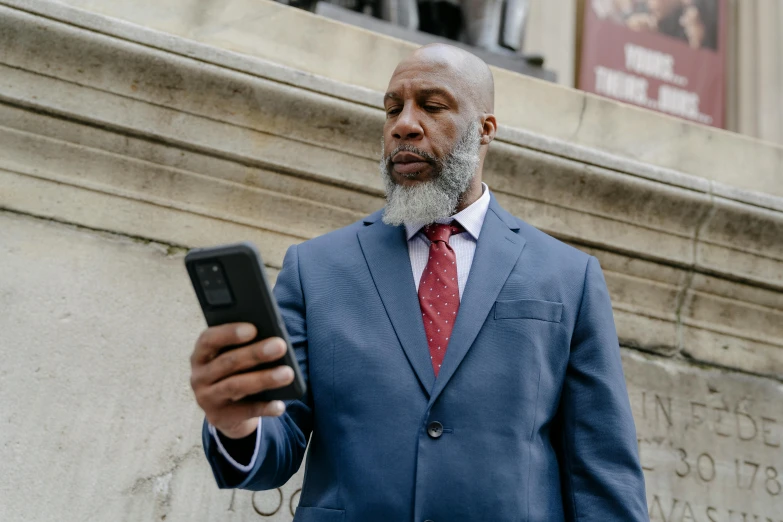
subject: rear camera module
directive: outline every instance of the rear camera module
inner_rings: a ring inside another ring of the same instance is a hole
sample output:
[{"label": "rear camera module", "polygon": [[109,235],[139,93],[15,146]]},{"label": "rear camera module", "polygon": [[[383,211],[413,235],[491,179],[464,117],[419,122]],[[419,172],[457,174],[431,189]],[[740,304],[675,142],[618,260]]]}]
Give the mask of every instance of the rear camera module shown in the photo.
[{"label": "rear camera module", "polygon": [[232,296],[224,275],[222,266],[214,260],[196,265],[196,273],[205,299],[210,306],[227,306],[233,303]]}]

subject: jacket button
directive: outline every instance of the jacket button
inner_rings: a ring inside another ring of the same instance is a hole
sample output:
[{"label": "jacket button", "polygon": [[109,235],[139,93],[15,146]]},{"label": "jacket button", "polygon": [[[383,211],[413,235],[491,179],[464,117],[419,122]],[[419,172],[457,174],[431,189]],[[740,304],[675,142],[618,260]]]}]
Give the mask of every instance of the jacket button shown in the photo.
[{"label": "jacket button", "polygon": [[427,433],[431,438],[436,439],[440,437],[443,433],[443,427],[441,423],[436,421],[432,421],[434,422],[429,423],[427,427]]}]

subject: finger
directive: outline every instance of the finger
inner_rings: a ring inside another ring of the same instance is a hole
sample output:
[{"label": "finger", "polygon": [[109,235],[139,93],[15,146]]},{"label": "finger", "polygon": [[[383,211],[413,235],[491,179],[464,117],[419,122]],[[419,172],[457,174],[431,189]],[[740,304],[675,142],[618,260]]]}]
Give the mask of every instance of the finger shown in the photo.
[{"label": "finger", "polygon": [[252,324],[246,323],[231,323],[222,325],[211,327],[203,331],[196,342],[195,348],[191,357],[191,365],[194,367],[205,364],[215,358],[224,347],[246,343],[252,340],[256,334],[256,329]]},{"label": "finger", "polygon": [[276,361],[284,355],[286,350],[286,344],[281,338],[273,337],[241,348],[233,349],[220,355],[203,367],[203,384],[212,384],[234,374],[253,368],[259,364]]},{"label": "finger", "polygon": [[290,367],[282,365],[275,368],[234,375],[220,381],[209,387],[210,402],[216,403],[235,402],[249,395],[282,387],[291,383],[294,378],[294,372]]}]

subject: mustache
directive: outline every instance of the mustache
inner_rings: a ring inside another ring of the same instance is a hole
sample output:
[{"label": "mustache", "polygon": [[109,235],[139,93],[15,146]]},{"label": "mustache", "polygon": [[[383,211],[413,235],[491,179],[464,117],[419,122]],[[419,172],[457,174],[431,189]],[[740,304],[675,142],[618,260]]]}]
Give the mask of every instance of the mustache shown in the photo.
[{"label": "mustache", "polygon": [[424,151],[412,145],[406,144],[402,144],[397,147],[388,155],[383,160],[388,164],[392,163],[392,158],[397,154],[401,152],[410,152],[418,155],[422,157],[428,163],[432,165],[438,165],[438,159],[432,154]]}]

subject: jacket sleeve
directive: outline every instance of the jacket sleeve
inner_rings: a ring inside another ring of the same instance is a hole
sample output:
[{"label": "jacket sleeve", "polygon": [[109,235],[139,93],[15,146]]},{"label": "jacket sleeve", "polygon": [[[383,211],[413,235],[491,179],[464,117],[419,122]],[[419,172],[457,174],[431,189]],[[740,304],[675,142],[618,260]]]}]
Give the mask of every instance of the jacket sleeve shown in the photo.
[{"label": "jacket sleeve", "polygon": [[309,383],[307,334],[304,297],[300,277],[297,245],[289,248],[285,256],[282,269],[278,276],[274,292],[301,370],[308,388],[307,394],[300,400],[286,401],[286,411],[281,417],[265,417],[260,425],[261,434],[258,438],[258,456],[252,469],[246,473],[238,471],[218,450],[216,442],[209,432],[207,422],[203,426],[202,440],[207,458],[219,487],[258,490],[272,489],[283,485],[297,472],[302,462],[312,428],[312,400]]},{"label": "jacket sleeve", "polygon": [[613,319],[611,303],[605,281],[597,259],[590,257],[587,264],[581,302],[571,342],[569,360],[559,408],[561,480],[566,519],[573,522],[604,521],[648,522],[644,480],[639,459],[636,433],[622,367],[618,339]]}]

